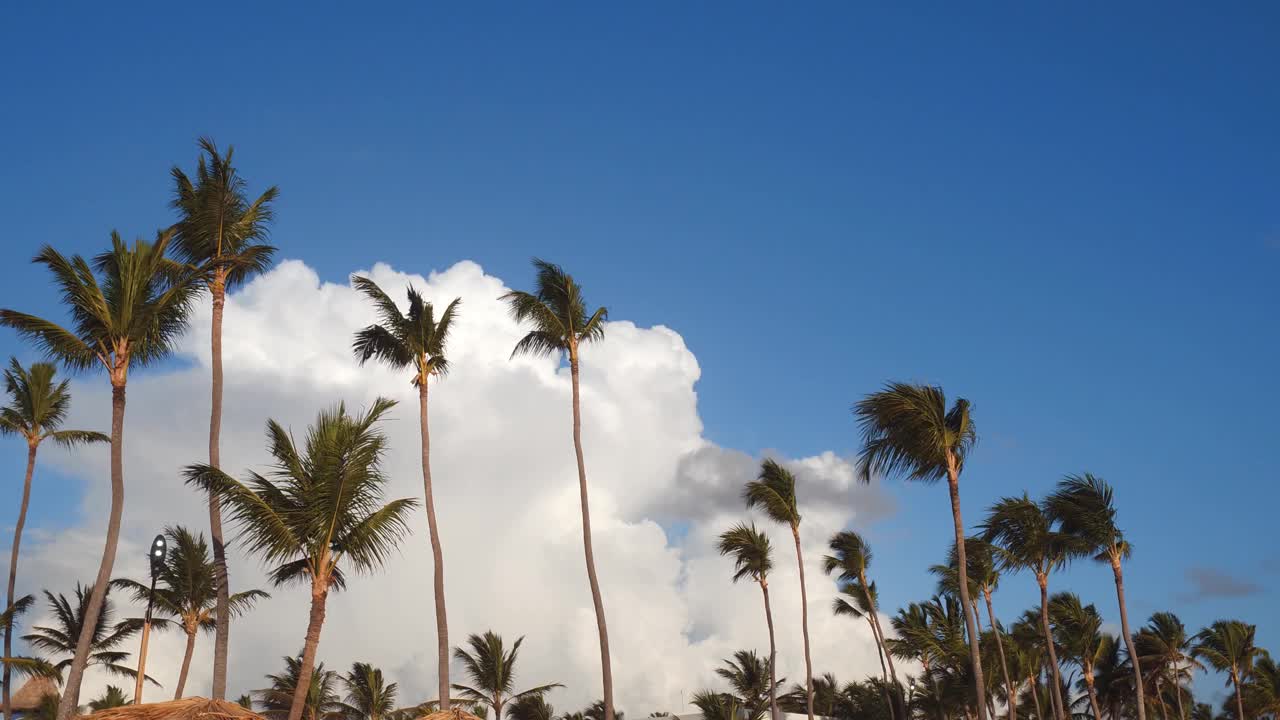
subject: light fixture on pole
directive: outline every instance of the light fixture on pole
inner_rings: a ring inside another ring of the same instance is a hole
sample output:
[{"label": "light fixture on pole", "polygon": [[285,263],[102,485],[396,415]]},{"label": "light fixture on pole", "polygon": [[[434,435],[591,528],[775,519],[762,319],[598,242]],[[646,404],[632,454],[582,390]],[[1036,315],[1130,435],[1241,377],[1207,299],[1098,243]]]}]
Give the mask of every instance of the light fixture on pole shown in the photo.
[{"label": "light fixture on pole", "polygon": [[159,575],[164,567],[167,544],[164,534],[158,534],[153,540],[148,554],[150,567],[151,580],[147,607],[144,615],[144,619],[133,703],[138,704],[142,702],[143,685],[145,678],[145,667],[152,616],[155,586]]}]

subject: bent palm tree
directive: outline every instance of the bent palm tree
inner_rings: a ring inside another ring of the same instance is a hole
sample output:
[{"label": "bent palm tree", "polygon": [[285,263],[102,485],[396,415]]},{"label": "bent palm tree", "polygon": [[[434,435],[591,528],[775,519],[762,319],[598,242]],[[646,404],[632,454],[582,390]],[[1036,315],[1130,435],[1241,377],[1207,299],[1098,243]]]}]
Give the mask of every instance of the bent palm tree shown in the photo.
[{"label": "bent palm tree", "polygon": [[[169,551],[155,578],[157,582],[153,596],[149,585],[134,580],[118,580],[113,584],[131,591],[136,602],[146,603],[150,599],[157,614],[173,619],[186,634],[186,645],[174,696],[175,701],[183,696],[198,633],[214,629],[216,625],[217,603],[217,577],[215,564],[210,561],[208,545],[202,535],[194,535],[184,527],[166,527],[165,534],[168,538]],[[257,600],[270,597],[268,593],[257,589],[235,593],[229,597],[228,612],[233,616],[239,616],[253,607]]]},{"label": "bent palm tree", "polygon": [[555,682],[514,693],[515,665],[523,637],[517,638],[509,651],[505,649],[503,639],[491,630],[482,635],[470,634],[467,643],[471,651],[460,648],[454,649],[454,656],[461,664],[472,682],[470,686],[456,684],[452,687],[461,692],[467,700],[485,705],[493,710],[493,720],[502,720],[503,707],[509,702],[532,696],[538,696],[563,685]]},{"label": "bent palm tree", "polygon": [[1108,648],[1106,638],[1101,631],[1102,619],[1093,605],[1083,605],[1077,595],[1065,592],[1056,594],[1050,601],[1050,611],[1056,643],[1062,647],[1069,660],[1079,667],[1094,719],[1101,720],[1102,716],[1095,686],[1094,667]]},{"label": "bent palm tree", "polygon": [[1181,620],[1172,612],[1157,612],[1150,617],[1147,627],[1143,628],[1135,639],[1140,661],[1161,668],[1162,674],[1167,673],[1173,690],[1180,720],[1188,720],[1182,697],[1184,691],[1182,680],[1189,675],[1191,669],[1203,669],[1202,665],[1191,655],[1191,640]]},{"label": "bent palm tree", "polygon": [[[108,591],[103,594],[103,604],[92,625],[89,624],[89,610],[92,593],[90,588],[76,584],[74,606],[64,595],[43,591],[53,620],[51,625],[33,626],[31,633],[22,637],[31,647],[51,656],[50,661],[59,673],[73,664],[77,647],[77,639],[87,633],[91,639],[88,665],[99,667],[114,675],[136,679],[136,670],[123,665],[131,653],[116,649],[142,628],[140,622],[129,620],[114,622],[115,610]],[[155,681],[148,677],[149,681],[158,686]]]},{"label": "bent palm tree", "polygon": [[746,483],[742,495],[748,509],[761,509],[770,520],[788,526],[793,536],[800,582],[802,631],[806,672],[806,687],[808,695],[806,705],[809,720],[813,720],[813,683],[808,626],[807,599],[803,558],[799,533],[801,518],[798,508],[794,475],[772,459],[767,459],[762,462],[760,473],[756,480]]},{"label": "bent palm tree", "polygon": [[339,678],[346,694],[341,712],[349,720],[383,720],[391,715],[395,709],[398,687],[397,683],[386,683],[381,670],[367,663],[355,662],[349,672]]},{"label": "bent palm tree", "polygon": [[353,348],[361,364],[375,358],[395,369],[413,368],[412,384],[418,389],[422,472],[424,485],[425,504],[433,562],[434,601],[437,635],[438,695],[442,710],[449,710],[449,648],[445,600],[443,559],[432,488],[428,408],[428,382],[432,376],[439,378],[447,373],[449,365],[444,353],[449,331],[460,301],[456,299],[448,305],[437,322],[432,304],[425,301],[411,285],[407,291],[409,304],[408,313],[404,315],[393,301],[371,280],[358,276],[353,278],[353,285],[376,305],[381,324],[370,325],[357,333]]},{"label": "bent palm tree", "polygon": [[574,444],[578,471],[585,560],[597,623],[601,657],[605,720],[615,720],[612,673],[605,613],[595,567],[592,543],[587,480],[581,434],[580,383],[580,353],[583,345],[603,339],[608,310],[602,306],[589,314],[581,286],[558,265],[534,258],[533,263],[537,275],[535,292],[511,291],[499,298],[508,303],[511,315],[517,323],[528,323],[533,327],[515,346],[511,355],[528,354],[538,356],[566,354],[570,363]]},{"label": "bent palm tree", "polygon": [[377,425],[396,403],[379,397],[363,415],[349,415],[343,406],[320,412],[300,448],[289,432],[273,420],[268,422],[269,450],[275,462],[269,477],[250,472],[243,483],[208,465],[192,465],[185,470],[187,482],[218,496],[239,528],[247,550],[276,566],[269,576],[276,586],[300,582],[310,585],[311,605],[299,676],[287,720],[298,720],[302,715],[330,591],[345,586],[344,565],[362,573],[379,569],[407,531],[406,518],[417,502],[407,497],[382,504],[387,479],[382,466],[387,440]]},{"label": "bent palm tree", "polygon": [[1132,548],[1116,524],[1113,490],[1105,481],[1088,473],[1066,476],[1046,500],[1046,508],[1051,518],[1059,523],[1063,531],[1076,537],[1082,545],[1081,552],[1093,554],[1096,561],[1108,563],[1112,568],[1121,619],[1121,627],[1135,679],[1137,720],[1145,720],[1145,700],[1140,658],[1135,645],[1128,621],[1124,590],[1122,562],[1130,557]]},{"label": "bent palm tree", "polygon": [[1256,626],[1236,620],[1218,620],[1200,631],[1193,639],[1192,656],[1205,662],[1215,670],[1228,675],[1228,684],[1233,688],[1236,706],[1237,720],[1245,720],[1242,686],[1251,676],[1255,658],[1260,652],[1255,643]]},{"label": "bent palm tree", "polygon": [[[50,440],[66,448],[84,444],[110,441],[107,436],[98,432],[60,429],[70,408],[69,380],[55,381],[56,369],[53,364],[38,362],[25,369],[15,358],[11,358],[9,366],[4,372],[5,390],[10,403],[0,410],[0,435],[18,435],[27,443],[27,465],[11,551],[5,608],[14,606],[19,551],[29,503],[38,448],[43,441]],[[1,702],[4,720],[9,720],[12,713],[10,699],[11,669],[5,664],[0,679]],[[12,656],[12,627],[4,628],[3,652],[0,657]]]},{"label": "bent palm tree", "polygon": [[887,663],[888,675],[885,679],[886,683],[892,681],[892,697],[896,699],[890,703],[890,717],[906,720],[897,700],[901,690],[892,658],[885,650],[884,635],[879,619],[874,583],[868,581],[867,570],[872,558],[871,548],[860,535],[852,531],[842,531],[833,536],[829,542],[829,548],[833,554],[823,557],[824,572],[829,575],[839,570],[838,581],[846,585],[845,593],[861,593],[865,605],[855,607],[838,598],[835,607],[836,615],[845,611],[855,616],[865,615],[871,628],[882,663]]},{"label": "bent palm tree", "polygon": [[890,686],[889,671],[886,665],[886,659],[893,660],[888,655],[882,642],[877,628],[873,621],[878,601],[878,594],[874,581],[866,588],[859,582],[855,580],[838,584],[839,595],[833,600],[833,614],[837,616],[849,616],[854,618],[867,620],[876,643],[883,680],[881,686],[884,691],[883,699],[891,719],[898,718],[898,711],[891,689],[895,695],[899,690],[895,677],[894,685]]},{"label": "bent palm tree", "polygon": [[68,720],[77,710],[83,673],[89,660],[91,638],[88,632],[95,626],[112,573],[119,537],[124,498],[123,444],[126,385],[130,368],[150,365],[170,355],[174,343],[185,327],[193,290],[189,270],[165,257],[172,234],[162,231],[153,244],[138,239],[130,248],[115,231],[111,232],[111,249],[95,258],[92,266],[80,256],[66,257],[46,245],[33,260],[48,267],[72,318],[71,330],[40,317],[7,309],[0,310],[0,324],[10,327],[71,370],[86,371],[100,367],[107,371],[112,389],[111,455],[110,459],[111,495],[103,553],[88,608],[83,635],[77,640],[56,720]]},{"label": "bent palm tree", "polygon": [[872,474],[904,476],[909,480],[933,483],[945,478],[948,483],[960,572],[959,591],[969,639],[968,645],[976,696],[977,720],[986,720],[987,713],[976,618],[972,609],[967,576],[968,567],[964,544],[965,534],[960,505],[959,480],[966,460],[977,438],[969,401],[960,397],[949,409],[941,387],[891,383],[882,390],[867,396],[853,406],[862,436],[863,447],[860,454],[859,477],[865,483],[870,481]]},{"label": "bent palm tree", "polygon": [[[223,393],[222,332],[226,292],[269,267],[276,248],[265,242],[273,213],[271,204],[279,192],[273,185],[251,203],[246,196],[246,184],[232,164],[234,148],[229,147],[223,156],[212,139],[205,137],[198,140],[202,153],[198,159],[194,183],[178,166],[171,169],[175,190],[171,205],[180,215],[173,228],[175,249],[180,259],[201,269],[201,282],[209,291],[212,301],[211,340],[211,402],[209,444],[209,466],[220,467],[220,435]],[[230,597],[220,505],[212,495],[209,499],[209,514],[217,581],[212,698],[225,701],[229,639]]]},{"label": "bent palm tree", "polygon": [[759,584],[762,591],[770,646],[769,665],[771,676],[768,701],[772,720],[780,720],[776,690],[778,683],[776,676],[776,646],[768,586],[768,573],[772,569],[771,546],[768,537],[756,529],[754,525],[739,524],[720,534],[719,551],[721,555],[732,555],[735,562],[734,582],[747,578]]}]

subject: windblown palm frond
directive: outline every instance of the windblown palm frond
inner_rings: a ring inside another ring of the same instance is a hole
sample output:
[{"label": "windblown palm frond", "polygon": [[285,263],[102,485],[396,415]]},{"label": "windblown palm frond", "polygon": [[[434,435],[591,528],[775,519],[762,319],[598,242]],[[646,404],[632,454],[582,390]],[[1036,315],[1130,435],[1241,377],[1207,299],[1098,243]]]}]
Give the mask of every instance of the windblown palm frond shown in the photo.
[{"label": "windblown palm frond", "polygon": [[518,342],[512,353],[512,357],[522,354],[549,355],[558,352],[568,352],[574,362],[579,344],[596,341],[603,339],[608,313],[607,308],[602,307],[589,314],[581,286],[560,266],[536,258],[532,261],[536,272],[536,292],[510,291],[499,298],[507,303],[512,317],[518,323],[531,325],[532,329]]},{"label": "windblown palm frond", "polygon": [[430,376],[444,376],[450,368],[445,352],[449,331],[457,316],[460,299],[454,299],[436,319],[433,304],[425,301],[414,288],[408,287],[408,311],[404,314],[379,286],[367,277],[355,276],[352,280],[354,286],[374,304],[379,316],[379,324],[371,325],[357,332],[352,348],[361,364],[374,359],[396,369],[414,368],[413,384],[420,387]]},{"label": "windblown palm frond", "polygon": [[345,720],[382,720],[389,717],[395,710],[398,687],[397,683],[387,683],[381,670],[367,663],[355,662],[349,672],[338,678],[345,691],[345,701],[341,707],[341,713],[345,716]]},{"label": "windblown palm frond", "polygon": [[868,482],[873,474],[888,476],[901,474],[910,480],[933,482],[946,478],[949,462],[948,455],[953,456],[959,471],[977,438],[969,401],[961,398],[948,410],[945,395],[940,387],[891,382],[879,392],[873,393],[854,405],[854,413],[858,420],[863,446],[859,461],[859,471],[862,481]]},{"label": "windblown palm frond", "polygon": [[732,578],[735,583],[745,578],[757,582],[765,579],[772,568],[771,545],[767,536],[752,524],[739,523],[720,535],[719,554],[733,557],[735,564],[735,571]]},{"label": "windblown palm frond", "polygon": [[543,685],[514,693],[515,664],[524,637],[517,638],[508,651],[505,647],[502,637],[492,631],[487,631],[482,635],[471,634],[467,641],[468,650],[460,647],[455,649],[454,656],[472,682],[471,686],[457,684],[453,685],[466,699],[484,704],[493,710],[495,720],[501,720],[503,707],[511,700],[543,694],[552,689],[563,686],[558,683]]},{"label": "windblown palm frond", "polygon": [[762,463],[760,472],[756,480],[745,484],[742,495],[748,509],[761,509],[770,520],[793,527],[799,525],[801,518],[797,505],[795,477],[791,472],[773,459],[766,459]]},{"label": "windblown palm frond", "polygon": [[[86,623],[91,595],[91,587],[76,584],[74,606],[66,596],[48,591],[44,593],[53,622],[49,625],[34,626],[31,632],[22,638],[32,648],[46,654],[56,670],[60,673],[72,664],[77,642]],[[136,620],[115,621],[115,608],[108,589],[92,631],[88,664],[123,677],[136,678],[137,672],[123,664],[131,653],[117,649],[142,628]],[[146,677],[153,685],[160,686],[154,679]]]}]

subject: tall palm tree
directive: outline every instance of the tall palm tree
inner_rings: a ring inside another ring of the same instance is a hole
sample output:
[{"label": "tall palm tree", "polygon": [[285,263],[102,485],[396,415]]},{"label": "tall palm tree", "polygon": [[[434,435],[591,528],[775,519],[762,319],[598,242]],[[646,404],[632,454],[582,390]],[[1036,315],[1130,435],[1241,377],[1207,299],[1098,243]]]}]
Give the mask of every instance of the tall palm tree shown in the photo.
[{"label": "tall palm tree", "polygon": [[[175,186],[171,204],[180,216],[174,227],[174,245],[179,259],[201,269],[201,284],[208,289],[212,300],[211,340],[211,368],[212,372],[209,444],[209,465],[220,468],[220,436],[223,395],[222,332],[226,292],[269,267],[276,248],[267,243],[268,227],[273,217],[272,203],[279,193],[276,187],[270,187],[255,200],[248,201],[246,183],[233,165],[234,147],[228,147],[224,156],[211,138],[203,137],[198,140],[201,151],[194,181],[175,165],[171,171]],[[209,514],[217,581],[212,697],[217,700],[225,700],[229,640],[230,596],[220,507],[216,498],[209,496]]]},{"label": "tall palm tree", "polygon": [[398,692],[398,683],[386,683],[381,669],[364,662],[354,662],[350,671],[338,678],[345,691],[345,701],[342,706],[342,712],[348,720],[382,720],[390,716],[395,709]]},{"label": "tall palm tree", "polygon": [[512,720],[556,720],[555,710],[553,706],[548,703],[542,694],[524,696],[512,701],[508,709],[508,717]]},{"label": "tall palm tree", "polygon": [[830,555],[824,556],[823,567],[826,574],[838,573],[837,580],[846,586],[846,593],[851,587],[855,593],[861,593],[866,606],[851,605],[837,597],[835,608],[836,614],[848,613],[856,617],[865,615],[871,628],[882,663],[887,664],[888,675],[885,679],[886,683],[892,680],[892,695],[894,699],[889,708],[891,717],[905,720],[896,699],[900,696],[901,690],[892,657],[885,650],[883,629],[879,623],[877,602],[873,584],[868,580],[867,569],[872,559],[872,553],[868,543],[856,532],[850,530],[836,533],[829,542]]},{"label": "tall palm tree", "polygon": [[[114,675],[136,679],[137,671],[122,664],[131,656],[129,652],[117,649],[141,629],[141,623],[133,620],[115,621],[115,609],[108,592],[103,594],[104,601],[99,613],[93,618],[91,626],[89,611],[92,593],[91,588],[76,584],[74,605],[65,595],[44,591],[52,621],[49,625],[33,626],[31,633],[21,638],[33,648],[46,654],[55,669],[61,673],[73,664],[77,646],[77,639],[87,633],[90,638],[90,651],[88,665],[98,667]],[[148,677],[149,681],[158,686],[155,681]]]},{"label": "tall palm tree", "polygon": [[112,389],[111,460],[111,495],[103,553],[87,611],[85,633],[79,638],[58,709],[58,720],[68,720],[77,708],[82,677],[89,658],[91,638],[88,632],[95,626],[112,573],[119,537],[124,497],[123,442],[126,386],[130,368],[150,365],[168,356],[186,324],[193,288],[188,269],[165,257],[172,233],[160,232],[153,244],[139,239],[130,248],[114,230],[111,235],[111,249],[97,256],[91,264],[78,255],[68,258],[46,245],[33,260],[49,269],[72,319],[70,330],[44,318],[8,309],[0,310],[0,324],[10,327],[71,370],[86,371],[101,367],[107,371]]},{"label": "tall palm tree", "polygon": [[1192,656],[1205,662],[1216,671],[1227,674],[1228,682],[1234,692],[1238,720],[1246,720],[1242,695],[1242,685],[1251,677],[1255,658],[1260,652],[1255,643],[1256,626],[1237,620],[1218,620],[1200,631],[1193,639]]},{"label": "tall palm tree", "polygon": [[769,660],[759,657],[754,651],[746,650],[735,651],[733,658],[724,659],[721,666],[715,670],[716,674],[728,683],[748,715],[752,717],[761,717],[774,701],[778,682],[775,670]]},{"label": "tall palm tree", "polygon": [[466,699],[482,704],[493,710],[493,720],[502,720],[503,708],[508,702],[531,696],[540,695],[563,685],[555,682],[514,693],[515,666],[523,637],[517,638],[509,651],[505,647],[502,637],[490,630],[481,635],[472,634],[468,638],[467,644],[470,650],[459,647],[454,649],[454,656],[462,665],[471,682],[471,686],[456,684],[452,687],[461,692]]},{"label": "tall palm tree", "polygon": [[445,600],[443,559],[432,488],[428,408],[428,382],[433,377],[442,378],[449,369],[445,346],[460,300],[454,299],[436,321],[433,307],[411,285],[407,290],[409,306],[407,314],[403,313],[384,291],[370,279],[358,276],[353,278],[354,286],[369,298],[377,309],[381,324],[371,325],[357,332],[353,347],[361,365],[374,358],[396,369],[413,369],[412,383],[418,390],[422,471],[427,519],[434,566],[434,597],[437,641],[438,691],[442,710],[449,710],[449,646]]},{"label": "tall palm tree", "polygon": [[880,636],[879,631],[873,620],[878,602],[878,594],[874,581],[866,588],[858,580],[839,583],[838,588],[838,595],[833,601],[833,614],[837,616],[848,616],[857,619],[866,619],[875,640],[883,678],[882,687],[884,691],[883,698],[891,720],[896,720],[900,715],[893,696],[901,690],[894,675],[894,684],[890,685],[888,668],[885,660],[893,661],[887,652]]},{"label": "tall palm tree", "polygon": [[808,698],[806,707],[809,720],[813,720],[813,679],[808,626],[807,597],[803,558],[799,533],[801,518],[798,508],[794,475],[771,458],[762,462],[760,473],[756,479],[745,484],[742,495],[748,509],[761,509],[770,520],[789,527],[794,541],[800,584],[802,629]]},{"label": "tall palm tree", "polygon": [[268,422],[267,430],[274,467],[268,477],[251,472],[243,483],[206,464],[189,466],[185,472],[188,483],[217,495],[240,530],[247,551],[276,566],[269,577],[277,586],[295,582],[309,583],[312,603],[301,660],[301,675],[287,720],[300,720],[324,620],[328,593],[345,585],[344,565],[364,573],[379,569],[407,531],[406,518],[417,502],[407,497],[382,504],[387,479],[382,464],[387,441],[377,424],[396,403],[379,397],[364,414],[349,415],[343,405],[319,413],[301,449],[287,430],[274,420]]},{"label": "tall palm tree", "polygon": [[[210,560],[208,544],[202,534],[194,534],[182,526],[165,528],[169,550],[156,576],[156,585],[153,596],[150,585],[127,579],[116,580],[114,584],[132,592],[135,601],[142,603],[152,602],[154,611],[162,618],[161,622],[153,621],[153,626],[162,628],[169,624],[162,619],[171,617],[186,635],[186,645],[174,697],[175,701],[183,696],[198,633],[216,628],[217,577],[215,564]],[[251,609],[258,600],[270,597],[268,593],[255,589],[232,594],[229,599],[228,612],[233,616],[239,616]]]},{"label": "tall palm tree", "polygon": [[[270,687],[253,692],[261,709],[260,714],[269,720],[285,720],[296,711],[307,720],[340,720],[344,714],[344,706],[338,693],[340,678],[338,672],[326,670],[323,663],[319,663],[309,672],[303,671],[304,661],[301,655],[293,657],[285,657],[286,667],[284,673],[267,675]],[[303,697],[299,701],[297,692],[303,688]]]},{"label": "tall palm tree", "polygon": [[[28,508],[38,448],[43,441],[50,440],[66,448],[85,444],[110,441],[105,434],[98,432],[60,429],[70,408],[69,380],[55,381],[56,367],[50,363],[38,362],[25,369],[15,358],[11,358],[9,366],[4,372],[4,382],[9,404],[0,410],[0,435],[18,435],[27,442],[27,465],[10,558],[5,609],[15,604],[15,589],[20,546]],[[5,664],[0,681],[1,703],[5,720],[11,718],[10,693],[11,669]],[[12,627],[4,629],[3,658],[12,656]]]},{"label": "tall palm tree", "polygon": [[1096,691],[1094,671],[1096,664],[1108,648],[1104,635],[1101,631],[1102,619],[1093,605],[1084,605],[1075,593],[1064,592],[1055,594],[1050,603],[1050,614],[1053,621],[1054,638],[1057,644],[1063,648],[1068,660],[1076,664],[1081,670],[1081,681],[1085,687],[1094,720],[1101,720],[1102,716]]},{"label": "tall palm tree", "polygon": [[[1040,694],[1037,690],[1038,679],[1044,667],[1044,639],[1039,627],[1039,611],[1030,611],[1011,626],[1009,636],[1013,650],[1010,654],[1010,671],[1017,680],[1016,687],[1021,687],[1024,682],[1034,703],[1036,720],[1046,720],[1040,700]],[[1015,688],[1015,694],[1020,694]]]},{"label": "tall palm tree", "polygon": [[941,387],[891,382],[880,391],[867,396],[853,406],[862,437],[859,471],[861,481],[869,482],[872,475],[901,475],[910,480],[932,483],[945,478],[948,483],[960,571],[959,593],[966,623],[970,658],[977,701],[977,720],[986,720],[985,690],[975,614],[972,610],[967,577],[967,559],[964,543],[965,533],[960,504],[959,481],[966,460],[977,438],[969,401],[960,397],[949,409]]},{"label": "tall palm tree", "polygon": [[763,595],[765,615],[769,638],[770,649],[768,662],[771,675],[769,694],[769,708],[773,720],[780,720],[780,713],[777,702],[777,690],[776,666],[777,658],[775,637],[768,586],[768,574],[772,568],[771,545],[767,536],[753,525],[741,523],[720,534],[719,549],[720,555],[731,555],[735,562],[734,583],[747,578],[759,584]]},{"label": "tall palm tree", "polygon": [[1182,681],[1192,669],[1203,669],[1202,665],[1191,655],[1191,640],[1181,620],[1173,612],[1157,612],[1151,616],[1146,627],[1140,630],[1135,640],[1141,662],[1161,669],[1162,674],[1166,674],[1172,686],[1177,705],[1179,720],[1188,720],[1182,697],[1183,690]]},{"label": "tall palm tree", "polygon": [[1048,577],[1051,571],[1062,569],[1078,551],[1078,544],[1071,536],[1055,530],[1049,516],[1042,507],[1025,495],[1021,497],[1005,497],[992,506],[984,525],[984,540],[994,544],[997,559],[1001,567],[1011,570],[1027,570],[1033,573],[1040,591],[1040,604],[1041,624],[1051,671],[1051,695],[1056,720],[1066,720],[1066,707],[1061,694],[1062,681],[1050,623],[1049,610]]},{"label": "tall palm tree", "polygon": [[1053,493],[1046,499],[1045,506],[1051,518],[1060,524],[1063,532],[1073,535],[1082,543],[1081,551],[1093,555],[1095,561],[1106,563],[1112,568],[1121,620],[1121,627],[1135,680],[1137,720],[1145,720],[1145,702],[1141,664],[1128,621],[1124,589],[1122,563],[1132,554],[1132,547],[1116,523],[1116,510],[1111,486],[1100,478],[1088,473],[1080,475],[1068,475],[1061,480]]},{"label": "tall palm tree", "polygon": [[580,353],[583,345],[603,339],[608,312],[606,307],[601,307],[589,313],[580,285],[559,266],[536,258],[532,261],[536,271],[536,288],[534,292],[510,291],[500,298],[508,303],[511,315],[517,323],[528,323],[532,328],[514,347],[512,357],[522,354],[541,356],[566,354],[570,367],[572,396],[573,436],[579,483],[585,561],[598,628],[601,659],[605,720],[615,720],[612,673],[605,612],[596,572],[592,543],[587,479],[581,436],[580,369]]}]

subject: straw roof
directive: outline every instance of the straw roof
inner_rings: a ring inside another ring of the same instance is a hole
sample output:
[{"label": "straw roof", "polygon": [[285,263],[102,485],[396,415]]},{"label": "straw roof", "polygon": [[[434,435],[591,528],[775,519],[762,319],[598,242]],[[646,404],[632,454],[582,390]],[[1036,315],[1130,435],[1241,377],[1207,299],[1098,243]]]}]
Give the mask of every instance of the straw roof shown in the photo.
[{"label": "straw roof", "polygon": [[173,701],[123,706],[104,710],[82,717],[94,720],[265,720],[262,716],[235,703],[198,697],[191,697]]},{"label": "straw roof", "polygon": [[433,712],[422,716],[415,720],[483,720],[475,715],[464,711],[458,708],[451,708],[450,710]]},{"label": "straw roof", "polygon": [[61,692],[56,681],[46,677],[32,677],[11,696],[11,708],[16,711],[30,711],[38,708],[43,697],[51,694],[60,696]]}]

